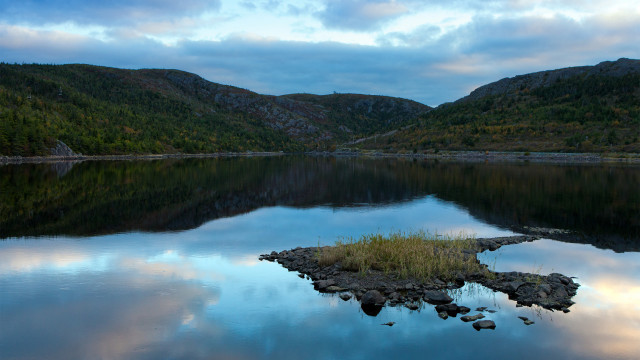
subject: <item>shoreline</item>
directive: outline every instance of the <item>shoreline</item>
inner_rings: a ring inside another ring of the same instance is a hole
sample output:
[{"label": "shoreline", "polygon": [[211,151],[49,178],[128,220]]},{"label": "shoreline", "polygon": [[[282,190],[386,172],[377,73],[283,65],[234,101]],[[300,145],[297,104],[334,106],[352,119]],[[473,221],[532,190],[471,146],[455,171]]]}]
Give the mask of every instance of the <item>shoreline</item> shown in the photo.
[{"label": "shoreline", "polygon": [[91,161],[155,160],[172,159],[203,158],[248,157],[262,157],[300,155],[332,157],[397,158],[428,160],[442,160],[484,162],[520,162],[594,164],[603,163],[632,164],[640,164],[640,154],[634,153],[564,153],[530,152],[494,152],[472,151],[445,151],[426,153],[390,153],[375,151],[354,151],[346,149],[331,152],[327,151],[314,151],[299,153],[271,152],[230,152],[195,154],[170,154],[84,155],[56,156],[16,157],[0,156],[0,165],[12,164]]},{"label": "shoreline", "polygon": [[[318,263],[318,252],[331,246],[319,247],[298,248],[260,255],[259,259],[278,263],[289,271],[298,272],[300,278],[311,280],[314,287],[319,293],[332,293],[347,301],[353,298],[360,302],[362,310],[368,315],[374,316],[378,314],[383,306],[403,306],[416,311],[426,304],[434,305],[439,317],[445,319],[470,312],[470,308],[453,303],[454,299],[446,292],[464,287],[465,283],[476,283],[494,291],[507,294],[508,298],[516,303],[516,307],[536,305],[551,311],[570,312],[569,308],[574,304],[572,299],[580,285],[570,277],[556,273],[545,275],[517,272],[493,272],[484,264],[485,271],[465,274],[459,272],[455,274],[455,281],[445,282],[437,278],[422,280],[409,277],[403,278],[393,273],[385,273],[379,270],[369,270],[364,274],[343,269],[340,262],[322,268]],[[463,256],[472,256],[478,263],[477,254],[486,251],[494,251],[503,246],[539,240],[537,236],[512,236],[506,237],[476,239],[476,249],[463,251]],[[479,314],[475,315],[473,321],[483,318],[485,309],[478,308]],[[461,319],[466,322],[464,315]]]},{"label": "shoreline", "polygon": [[131,154],[127,155],[83,155],[61,156],[12,157],[0,156],[0,165],[11,164],[38,163],[67,162],[92,161],[112,161],[135,160],[152,160],[175,159],[200,158],[242,157],[258,157],[281,156],[287,155],[289,153],[277,152],[243,152],[241,153],[227,152],[221,153],[191,154],[151,154],[135,155]]}]

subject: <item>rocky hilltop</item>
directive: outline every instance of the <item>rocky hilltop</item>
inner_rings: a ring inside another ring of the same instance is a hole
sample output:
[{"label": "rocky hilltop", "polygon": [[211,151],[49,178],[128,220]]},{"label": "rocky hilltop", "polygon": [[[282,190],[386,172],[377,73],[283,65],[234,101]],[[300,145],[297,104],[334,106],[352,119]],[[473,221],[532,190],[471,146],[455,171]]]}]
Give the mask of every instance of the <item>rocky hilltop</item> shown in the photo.
[{"label": "rocky hilltop", "polygon": [[166,80],[177,89],[172,89],[164,85],[165,90],[179,90],[186,98],[195,97],[202,101],[218,104],[227,110],[244,112],[263,120],[269,126],[278,130],[283,130],[294,139],[306,142],[330,140],[361,133],[367,133],[383,128],[397,126],[428,111],[431,107],[409,100],[383,96],[355,94],[336,94],[328,95],[296,94],[279,96],[263,95],[244,89],[215,83],[205,80],[197,75],[175,70],[140,70],[144,75],[158,80],[158,86],[163,86],[162,82]]},{"label": "rocky hilltop", "polygon": [[533,90],[537,88],[550,86],[562,80],[578,76],[588,77],[597,75],[598,76],[621,77],[626,75],[640,72],[640,60],[622,58],[616,61],[605,61],[593,66],[583,66],[571,67],[554,70],[542,71],[528,74],[520,75],[510,78],[508,77],[500,80],[480,87],[474,90],[467,96],[458,100],[457,102],[463,102],[477,100],[490,95],[502,95],[519,91],[525,89]]}]

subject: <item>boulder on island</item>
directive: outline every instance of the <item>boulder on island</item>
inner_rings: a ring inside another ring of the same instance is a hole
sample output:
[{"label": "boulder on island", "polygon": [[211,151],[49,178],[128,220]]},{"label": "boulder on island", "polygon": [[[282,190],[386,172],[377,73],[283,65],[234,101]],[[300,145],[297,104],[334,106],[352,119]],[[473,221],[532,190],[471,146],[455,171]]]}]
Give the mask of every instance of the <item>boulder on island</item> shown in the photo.
[{"label": "boulder on island", "polygon": [[361,307],[364,313],[370,316],[376,316],[381,310],[386,301],[386,299],[381,293],[376,290],[368,290],[360,299],[361,303]]},{"label": "boulder on island", "polygon": [[442,291],[432,290],[428,290],[426,291],[425,291],[423,296],[424,300],[431,304],[437,305],[438,304],[447,304],[452,302],[454,300],[449,295]]}]

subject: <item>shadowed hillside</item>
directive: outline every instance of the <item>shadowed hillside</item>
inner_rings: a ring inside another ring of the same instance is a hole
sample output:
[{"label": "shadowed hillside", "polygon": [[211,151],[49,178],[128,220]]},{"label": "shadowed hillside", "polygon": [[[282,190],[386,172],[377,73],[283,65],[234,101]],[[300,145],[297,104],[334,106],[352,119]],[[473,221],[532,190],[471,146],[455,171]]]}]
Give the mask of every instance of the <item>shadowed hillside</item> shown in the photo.
[{"label": "shadowed hillside", "polygon": [[140,230],[157,231],[191,229],[211,220],[248,212],[267,206],[291,206],[298,207],[329,206],[333,207],[382,206],[431,196],[463,206],[474,216],[492,224],[517,231],[526,226],[567,229],[582,234],[559,240],[588,243],[618,251],[640,250],[640,167],[615,166],[520,164],[448,163],[428,161],[283,156],[285,157],[92,162],[47,164],[0,165],[0,237],[51,235],[88,235]]},{"label": "shadowed hillside", "polygon": [[298,101],[297,96],[280,97],[261,95],[244,89],[213,83],[193,74],[175,70],[127,70],[85,65],[18,65],[0,64],[0,155],[19,156],[48,155],[59,139],[74,151],[85,155],[143,153],[207,153],[225,151],[301,151],[307,149],[325,149],[336,143],[405,124],[431,108],[413,101],[378,96],[337,94],[326,97],[308,96]]},{"label": "shadowed hillside", "polygon": [[508,78],[480,87],[467,96],[453,103],[445,104],[421,116],[418,126],[360,143],[363,148],[388,150],[435,151],[443,149],[456,150],[469,150],[589,152],[640,152],[640,60],[621,59],[614,62],[604,62],[597,65],[546,71]]}]

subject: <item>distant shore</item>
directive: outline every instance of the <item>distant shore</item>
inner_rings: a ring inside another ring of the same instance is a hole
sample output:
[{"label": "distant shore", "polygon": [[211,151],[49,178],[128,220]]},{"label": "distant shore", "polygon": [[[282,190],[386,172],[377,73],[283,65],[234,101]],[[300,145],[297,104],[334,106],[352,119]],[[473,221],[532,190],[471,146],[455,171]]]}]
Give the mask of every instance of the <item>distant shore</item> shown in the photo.
[{"label": "distant shore", "polygon": [[363,151],[344,149],[333,151],[314,151],[302,153],[268,152],[229,152],[198,154],[137,154],[115,155],[84,155],[62,156],[12,157],[0,156],[0,164],[44,163],[49,162],[84,161],[97,161],[148,160],[198,158],[245,157],[264,157],[300,154],[316,156],[353,157],[386,158],[402,158],[470,161],[507,162],[523,162],[574,163],[627,163],[640,164],[640,154],[636,153],[579,153],[535,152],[473,151],[446,151],[419,153],[401,152],[392,153],[376,151]]},{"label": "distant shore", "polygon": [[251,157],[256,156],[260,157],[273,156],[282,156],[288,154],[281,152],[243,152],[239,153],[229,152],[223,152],[219,153],[195,154],[137,154],[115,155],[84,155],[62,156],[47,156],[25,157],[12,157],[0,156],[0,164],[44,163],[49,162],[84,161],[111,161],[134,160],[151,160],[174,159],[197,158],[241,157]]}]

